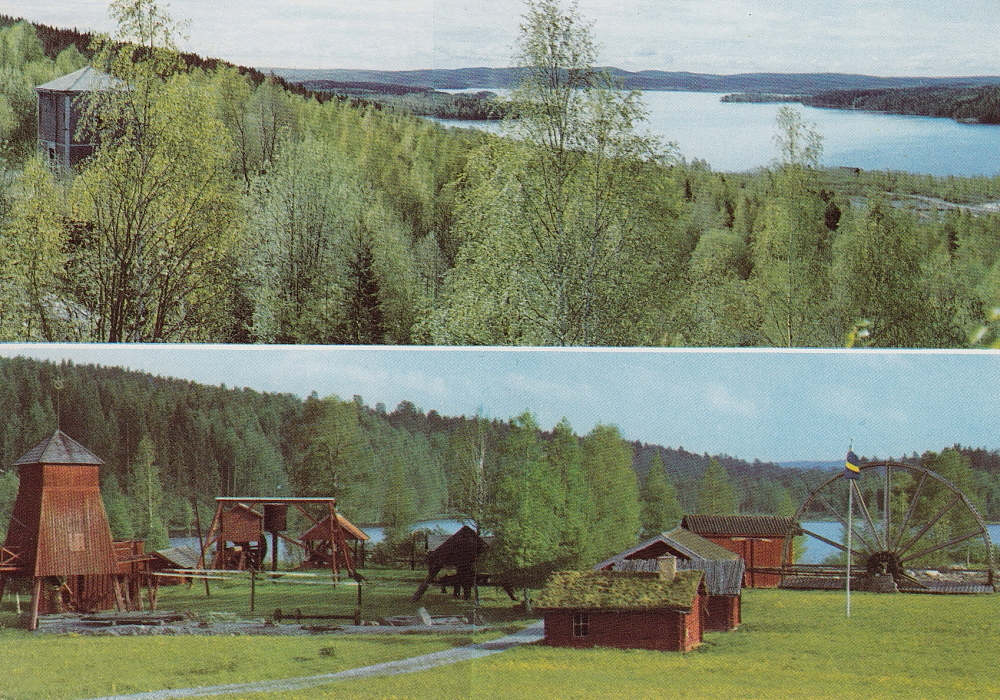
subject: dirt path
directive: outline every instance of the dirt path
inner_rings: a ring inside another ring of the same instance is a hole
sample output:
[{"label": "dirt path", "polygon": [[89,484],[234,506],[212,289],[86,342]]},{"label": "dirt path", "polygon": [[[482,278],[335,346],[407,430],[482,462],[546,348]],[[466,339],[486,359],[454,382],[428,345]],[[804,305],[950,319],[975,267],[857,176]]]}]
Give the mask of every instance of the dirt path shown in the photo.
[{"label": "dirt path", "polygon": [[492,641],[455,648],[411,658],[398,660],[327,674],[296,678],[184,689],[172,689],[94,698],[89,700],[171,700],[175,698],[190,698],[207,697],[240,693],[278,692],[314,687],[341,680],[404,674],[492,655],[520,645],[540,641],[543,636],[543,622],[536,622],[521,631]]}]

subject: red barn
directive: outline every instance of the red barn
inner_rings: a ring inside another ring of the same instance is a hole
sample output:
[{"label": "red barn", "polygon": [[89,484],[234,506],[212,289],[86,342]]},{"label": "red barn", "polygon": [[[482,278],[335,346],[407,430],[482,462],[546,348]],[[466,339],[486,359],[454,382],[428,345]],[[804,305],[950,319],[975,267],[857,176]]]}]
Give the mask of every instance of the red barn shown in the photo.
[{"label": "red barn", "polygon": [[593,570],[618,571],[635,571],[658,572],[658,557],[671,556],[676,557],[676,567],[681,570],[699,570],[704,572],[704,598],[702,608],[703,617],[702,624],[704,631],[727,631],[737,628],[741,622],[741,600],[742,584],[745,568],[743,561],[738,554],[682,528],[678,527],[669,532],[662,533],[596,565]]},{"label": "red barn", "polygon": [[701,571],[665,571],[660,573],[602,571],[566,572],[554,574],[536,599],[536,609],[544,615],[545,645],[581,648],[596,647],[637,648],[664,651],[690,651],[701,643],[702,637],[700,588],[703,576]]},{"label": "red barn", "polygon": [[[791,517],[736,515],[721,516],[709,515],[687,515],[682,519],[681,526],[741,556],[745,564],[744,586],[755,588],[775,588],[780,585],[781,575],[772,571],[758,571],[758,569],[778,569],[793,562],[783,560],[786,541],[803,534],[801,527]],[[793,551],[790,545],[786,551]]]}]

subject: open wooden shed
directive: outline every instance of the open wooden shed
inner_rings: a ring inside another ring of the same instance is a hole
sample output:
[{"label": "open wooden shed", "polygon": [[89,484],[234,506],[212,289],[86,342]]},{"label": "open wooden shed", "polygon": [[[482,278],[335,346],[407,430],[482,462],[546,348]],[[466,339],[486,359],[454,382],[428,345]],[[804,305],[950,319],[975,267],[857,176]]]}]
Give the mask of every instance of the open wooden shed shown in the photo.
[{"label": "open wooden shed", "polygon": [[[215,548],[214,569],[262,569],[266,542],[266,531],[274,535],[275,545],[279,539],[304,550],[306,559],[312,557],[326,562],[336,580],[343,569],[353,578],[358,579],[354,556],[348,540],[353,534],[368,537],[336,512],[336,498],[318,497],[295,497],[279,498],[257,497],[217,497],[215,514],[202,548],[205,553]],[[317,539],[309,541],[288,536],[283,532],[287,525],[285,511],[291,505],[312,524],[308,531]],[[327,543],[325,548],[314,549],[310,543]],[[238,549],[250,552],[248,556],[240,557]]]},{"label": "open wooden shed", "polygon": [[[345,550],[334,548],[331,536],[331,519],[328,515],[318,522],[314,524],[299,536],[299,540],[303,543],[306,555],[300,568],[325,568],[330,566],[334,551],[339,553],[341,567],[346,566]],[[368,535],[342,515],[337,513],[338,530],[343,533],[344,539],[352,548],[355,562],[363,561],[364,553],[364,543],[370,539]]]},{"label": "open wooden shed", "polygon": [[[791,562],[791,539],[804,533],[794,518],[778,516],[724,515],[685,515],[681,523],[682,527],[739,555],[745,563],[744,586],[754,588],[775,588],[781,584],[781,574],[772,572]],[[783,559],[787,550],[789,558],[788,562]],[[771,571],[757,571],[757,569],[770,569]]]},{"label": "open wooden shed", "polygon": [[11,578],[26,577],[32,580],[32,604],[29,628],[35,629],[40,613],[62,611],[89,612],[116,607],[123,609],[137,605],[138,577],[142,572],[144,559],[141,543],[113,541],[100,490],[99,468],[104,462],[59,429],[14,463],[19,472],[19,487],[5,541],[0,553],[0,596]]},{"label": "open wooden shed", "polygon": [[701,571],[691,570],[659,573],[603,571],[555,573],[535,599],[535,609],[543,614],[545,630],[544,643],[548,645],[580,648],[597,647],[637,648],[664,651],[690,651],[702,642],[701,599],[699,592],[703,576]]},{"label": "open wooden shed", "polygon": [[668,532],[662,533],[595,565],[593,570],[658,573],[658,558],[662,556],[674,556],[678,570],[698,570],[704,572],[704,603],[702,607],[704,631],[727,631],[737,628],[741,622],[741,604],[742,584],[745,567],[743,561],[739,555],[683,528],[679,527]]}]

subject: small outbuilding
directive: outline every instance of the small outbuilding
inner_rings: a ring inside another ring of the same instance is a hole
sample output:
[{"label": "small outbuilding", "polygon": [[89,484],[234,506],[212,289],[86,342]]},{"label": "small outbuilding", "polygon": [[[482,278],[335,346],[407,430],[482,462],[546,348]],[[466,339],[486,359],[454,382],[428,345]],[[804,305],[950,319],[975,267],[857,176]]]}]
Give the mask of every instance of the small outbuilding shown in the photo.
[{"label": "small outbuilding", "polygon": [[785,551],[789,552],[789,559],[793,550],[790,540],[804,533],[792,517],[737,515],[718,516],[714,515],[685,515],[681,523],[682,527],[739,555],[743,560],[746,568],[743,585],[752,588],[777,588],[781,582],[781,568],[792,561],[784,561]]},{"label": "small outbuilding", "polygon": [[741,622],[741,594],[745,565],[739,555],[681,527],[662,533],[596,565],[593,570],[654,573],[658,571],[658,558],[662,556],[674,556],[678,570],[698,570],[704,573],[704,599],[702,607],[702,623],[704,631],[727,631],[737,628]]},{"label": "small outbuilding", "polygon": [[92,155],[97,145],[96,137],[82,134],[79,128],[82,111],[82,100],[88,93],[107,90],[120,83],[110,75],[90,67],[86,67],[35,87],[38,98],[38,141],[40,149],[47,155],[50,162],[67,169]]},{"label": "small outbuilding", "polygon": [[259,570],[262,566],[267,549],[267,543],[263,528],[263,515],[246,504],[238,503],[217,516],[218,530],[213,568],[231,570]]},{"label": "small outbuilding", "polygon": [[659,573],[604,571],[566,572],[554,574],[535,600],[535,609],[544,615],[544,643],[553,646],[583,648],[596,647],[635,648],[664,651],[690,651],[702,642],[701,605],[702,597],[698,594],[704,577],[701,571],[671,571],[672,564],[665,564]]},{"label": "small outbuilding", "polygon": [[[465,524],[457,531],[428,552],[427,559],[428,573],[411,598],[411,602],[418,602],[429,586],[433,584],[441,585],[443,590],[446,586],[453,586],[455,597],[460,595],[466,599],[470,599],[473,588],[478,585],[497,585],[503,588],[509,597],[515,598],[513,591],[505,582],[493,580],[493,575],[479,571],[478,566],[483,553],[489,548],[488,540]],[[453,569],[454,572],[438,578],[444,569]]]},{"label": "small outbuilding", "polygon": [[[305,552],[305,558],[299,568],[330,568],[334,550],[330,516],[326,516],[320,522],[313,525],[300,535],[299,539]],[[368,535],[338,512],[336,516],[345,542],[352,543],[354,562],[364,562],[364,545],[369,539]],[[338,563],[340,567],[347,567],[347,562],[344,551],[338,550],[339,559]]]}]

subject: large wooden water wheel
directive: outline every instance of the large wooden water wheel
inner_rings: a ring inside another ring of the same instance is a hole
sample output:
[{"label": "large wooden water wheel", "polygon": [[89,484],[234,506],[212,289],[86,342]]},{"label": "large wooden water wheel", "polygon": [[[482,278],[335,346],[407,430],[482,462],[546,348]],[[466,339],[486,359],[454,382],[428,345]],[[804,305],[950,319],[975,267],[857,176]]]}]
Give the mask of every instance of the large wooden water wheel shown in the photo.
[{"label": "large wooden water wheel", "polygon": [[[878,461],[861,465],[859,479],[847,479],[842,472],[829,479],[811,493],[799,508],[795,517],[798,522],[829,521],[840,524],[840,538],[824,536],[803,526],[804,534],[833,548],[837,553],[823,564],[813,565],[796,564],[785,571],[782,586],[799,588],[831,588],[844,586],[850,557],[852,586],[866,590],[965,593],[995,591],[992,546],[986,525],[972,502],[949,481],[923,467],[892,461]],[[850,550],[847,544],[849,489],[853,490],[853,511]],[[791,561],[791,551],[786,551],[786,561]]]}]

